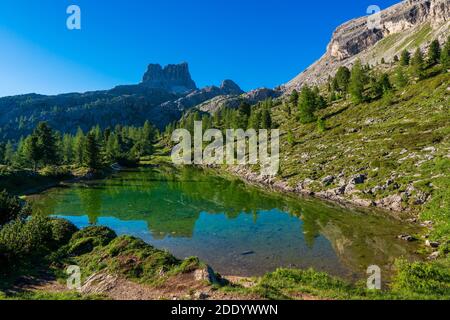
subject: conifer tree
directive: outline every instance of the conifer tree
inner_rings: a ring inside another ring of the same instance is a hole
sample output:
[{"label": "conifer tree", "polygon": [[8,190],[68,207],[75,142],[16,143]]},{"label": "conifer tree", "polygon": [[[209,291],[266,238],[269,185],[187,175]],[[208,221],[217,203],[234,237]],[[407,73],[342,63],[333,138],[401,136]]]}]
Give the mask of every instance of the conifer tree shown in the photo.
[{"label": "conifer tree", "polygon": [[413,57],[411,60],[411,69],[413,74],[416,78],[420,79],[423,77],[424,65],[424,60],[422,52],[420,49],[421,48],[417,48]]},{"label": "conifer tree", "polygon": [[440,61],[445,71],[450,68],[450,35],[446,42],[441,51]]},{"label": "conifer tree", "polygon": [[266,107],[264,107],[262,111],[261,118],[261,129],[271,129],[272,127],[272,120],[270,110]]},{"label": "conifer tree", "polygon": [[441,49],[440,44],[438,40],[434,40],[431,44],[428,51],[428,64],[431,66],[436,64],[439,63],[441,53]]},{"label": "conifer tree", "polygon": [[402,66],[398,66],[395,73],[395,83],[398,88],[402,88],[406,86],[408,83],[408,79],[403,67]]},{"label": "conifer tree", "polygon": [[349,87],[349,92],[354,103],[358,104],[364,101],[364,95],[365,75],[363,69],[361,65],[361,62],[358,60],[353,67],[351,73],[351,75]]},{"label": "conifer tree", "polygon": [[39,139],[37,135],[33,134],[32,134],[25,139],[23,143],[23,155],[25,159],[24,159],[27,163],[31,163],[33,166],[33,170],[36,172],[38,168],[39,164],[39,163],[43,158],[43,150],[39,144]]},{"label": "conifer tree", "polygon": [[96,141],[95,132],[90,131],[86,137],[85,148],[84,153],[85,157],[85,164],[88,168],[93,169],[97,169],[101,168],[100,152],[100,148],[97,139]]},{"label": "conifer tree", "polygon": [[74,139],[74,160],[75,164],[80,165],[80,166],[84,164],[84,158],[85,140],[85,136],[81,128],[78,128],[76,135]]},{"label": "conifer tree", "polygon": [[11,141],[9,139],[5,146],[4,159],[4,163],[7,165],[13,165],[16,157],[15,156],[15,152],[14,147]]},{"label": "conifer tree", "polygon": [[40,122],[35,130],[33,134],[37,139],[37,145],[40,150],[41,158],[43,165],[53,164],[57,164],[59,162],[58,155],[59,155],[58,151],[56,138],[54,133],[51,129],[46,122]]},{"label": "conifer tree", "polygon": [[0,164],[5,164],[5,160],[4,156],[5,156],[6,143],[2,142],[0,142]]},{"label": "conifer tree", "polygon": [[316,101],[314,93],[306,84],[302,89],[300,94],[299,101],[299,118],[300,122],[304,124],[308,123],[313,122],[315,121],[315,117],[314,113],[316,109]]},{"label": "conifer tree", "polygon": [[297,90],[295,89],[294,89],[291,94],[289,98],[289,102],[292,106],[296,107],[298,104],[299,94]]},{"label": "conifer tree", "polygon": [[335,77],[336,81],[335,83],[339,92],[345,94],[348,92],[348,88],[350,79],[350,70],[346,67],[340,67],[337,72]]},{"label": "conifer tree", "polygon": [[409,66],[410,62],[410,53],[406,50],[405,50],[401,53],[400,64],[402,66]]},{"label": "conifer tree", "polygon": [[391,91],[392,90],[392,86],[388,75],[385,73],[383,73],[380,77],[379,81],[380,87],[382,91],[383,94],[385,94]]}]

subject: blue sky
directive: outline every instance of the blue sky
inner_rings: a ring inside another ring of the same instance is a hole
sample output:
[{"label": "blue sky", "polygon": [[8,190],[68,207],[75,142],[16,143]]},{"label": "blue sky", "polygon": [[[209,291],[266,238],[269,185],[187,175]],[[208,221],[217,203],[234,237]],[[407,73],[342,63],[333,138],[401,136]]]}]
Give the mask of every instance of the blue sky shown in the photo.
[{"label": "blue sky", "polygon": [[[340,1],[322,0],[312,1],[290,0],[121,0],[1,0],[0,8],[0,96],[34,92],[45,94],[107,89],[119,84],[139,83],[148,63],[164,64],[189,61],[192,76],[199,87],[213,84],[218,85],[224,79],[233,79],[245,90],[261,87],[274,87],[290,80],[322,55],[334,29],[340,24],[352,18],[365,15],[368,5],[377,4],[383,9],[397,2],[396,0],[346,0]],[[72,4],[80,5],[82,16],[82,30],[69,31],[66,26],[66,8]]]}]

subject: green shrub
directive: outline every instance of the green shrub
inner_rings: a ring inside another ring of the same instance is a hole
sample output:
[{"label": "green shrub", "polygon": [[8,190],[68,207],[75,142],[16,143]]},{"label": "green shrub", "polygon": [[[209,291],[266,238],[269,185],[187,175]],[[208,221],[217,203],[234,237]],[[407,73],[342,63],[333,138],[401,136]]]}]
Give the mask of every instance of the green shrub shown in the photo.
[{"label": "green shrub", "polygon": [[55,247],[59,247],[68,244],[71,239],[75,233],[79,231],[77,227],[72,223],[67,220],[63,219],[54,219],[50,220],[52,232],[52,239],[54,243]]},{"label": "green shrub", "polygon": [[68,252],[69,254],[79,256],[93,251],[95,247],[100,246],[106,246],[113,240],[117,237],[116,233],[112,230],[106,227],[88,227],[74,234],[71,239],[69,245]]},{"label": "green shrub", "polygon": [[393,286],[393,290],[402,293],[422,295],[430,295],[442,298],[450,299],[450,267],[444,262],[430,262],[426,263],[422,262],[418,262],[410,263],[405,260],[398,260],[396,266],[398,271],[394,279]]},{"label": "green shrub", "polygon": [[171,275],[184,272],[193,268],[197,261],[190,259],[182,266],[182,262],[167,252],[156,249],[142,240],[128,236],[122,236],[115,239],[105,246],[98,246],[89,254],[83,255],[79,257],[79,263],[86,274],[89,274],[105,270],[110,273],[120,274],[128,278],[149,284],[153,284],[164,279],[166,275]]},{"label": "green shrub", "polygon": [[47,166],[40,170],[40,174],[45,177],[60,178],[62,178],[67,177],[71,175],[71,172],[68,167],[58,166]]},{"label": "green shrub", "polygon": [[37,216],[28,221],[16,220],[5,225],[0,231],[0,246],[2,249],[3,255],[2,259],[6,261],[4,268],[8,269],[14,265],[19,265],[31,259],[45,257],[50,251],[50,247],[53,241],[52,232],[52,226],[49,218]]},{"label": "green shrub", "polygon": [[24,214],[23,205],[19,198],[10,195],[5,191],[0,191],[0,226],[5,224],[20,217]]}]

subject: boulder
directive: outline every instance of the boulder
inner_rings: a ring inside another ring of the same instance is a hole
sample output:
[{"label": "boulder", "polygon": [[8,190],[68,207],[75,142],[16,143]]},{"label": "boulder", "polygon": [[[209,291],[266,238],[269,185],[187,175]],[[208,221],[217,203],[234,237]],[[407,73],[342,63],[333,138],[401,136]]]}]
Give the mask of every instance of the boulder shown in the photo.
[{"label": "boulder", "polygon": [[427,247],[435,248],[439,248],[440,244],[439,242],[435,242],[428,240],[427,240],[425,244],[426,244]]},{"label": "boulder", "polygon": [[335,180],[336,179],[335,176],[330,176],[332,175],[328,176],[323,179],[322,180],[322,184],[325,186],[332,184]]}]

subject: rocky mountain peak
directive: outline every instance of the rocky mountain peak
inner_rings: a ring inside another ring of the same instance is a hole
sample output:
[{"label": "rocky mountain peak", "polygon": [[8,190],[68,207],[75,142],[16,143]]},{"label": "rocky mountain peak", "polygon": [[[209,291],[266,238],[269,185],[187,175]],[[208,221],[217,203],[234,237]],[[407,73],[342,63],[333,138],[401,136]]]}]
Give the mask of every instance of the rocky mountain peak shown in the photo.
[{"label": "rocky mountain peak", "polygon": [[189,70],[189,67],[187,63],[182,63],[180,64],[171,64],[164,67],[158,64],[150,64],[143,78],[141,85],[151,88],[164,89],[170,92],[183,94],[197,89],[196,83],[192,80]]},{"label": "rocky mountain peak", "polygon": [[234,81],[230,80],[224,80],[221,85],[220,88],[223,93],[223,94],[230,95],[239,95],[244,93],[244,92]]},{"label": "rocky mountain peak", "polygon": [[433,39],[446,40],[449,34],[450,26],[450,0],[405,0],[382,11],[379,27],[373,29],[369,28],[367,16],[351,20],[343,24],[336,29],[325,53],[322,58],[302,73],[281,88],[287,92],[300,88],[304,83],[315,84],[322,84],[329,76],[333,76],[337,69],[341,66],[351,67],[354,62],[359,58],[363,64],[377,65],[382,59],[386,61],[392,61],[393,57],[400,54],[404,50],[414,51],[417,46],[425,49]]}]

